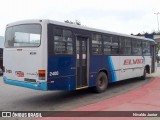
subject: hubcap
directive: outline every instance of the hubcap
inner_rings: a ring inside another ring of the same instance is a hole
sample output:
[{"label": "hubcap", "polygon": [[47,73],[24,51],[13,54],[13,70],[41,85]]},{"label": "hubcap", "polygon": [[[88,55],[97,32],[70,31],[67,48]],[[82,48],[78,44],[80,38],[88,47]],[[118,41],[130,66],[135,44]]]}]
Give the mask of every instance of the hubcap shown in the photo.
[{"label": "hubcap", "polygon": [[103,77],[101,77],[98,82],[98,85],[100,89],[104,89],[105,87],[105,78]]}]

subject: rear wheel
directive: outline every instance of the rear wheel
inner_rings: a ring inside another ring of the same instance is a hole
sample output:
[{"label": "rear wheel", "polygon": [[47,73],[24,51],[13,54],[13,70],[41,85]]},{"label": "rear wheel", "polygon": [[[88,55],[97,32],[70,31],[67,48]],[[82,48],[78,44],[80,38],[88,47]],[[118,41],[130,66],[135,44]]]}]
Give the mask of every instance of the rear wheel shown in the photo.
[{"label": "rear wheel", "polygon": [[94,87],[94,91],[98,93],[104,92],[107,88],[108,84],[108,79],[106,73],[102,72],[101,71],[98,75],[96,82],[96,86]]}]

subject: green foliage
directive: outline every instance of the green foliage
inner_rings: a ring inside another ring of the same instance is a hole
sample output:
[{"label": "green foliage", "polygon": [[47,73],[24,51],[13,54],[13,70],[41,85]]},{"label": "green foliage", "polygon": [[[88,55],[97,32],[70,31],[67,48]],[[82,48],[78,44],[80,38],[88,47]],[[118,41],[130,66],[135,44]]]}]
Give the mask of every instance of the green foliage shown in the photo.
[{"label": "green foliage", "polygon": [[157,43],[156,48],[156,54],[158,54],[158,52],[160,49],[160,43]]},{"label": "green foliage", "polygon": [[81,25],[81,22],[77,20],[74,21],[76,22],[69,21],[71,20],[68,20],[64,21],[65,23],[76,24],[77,25]]}]

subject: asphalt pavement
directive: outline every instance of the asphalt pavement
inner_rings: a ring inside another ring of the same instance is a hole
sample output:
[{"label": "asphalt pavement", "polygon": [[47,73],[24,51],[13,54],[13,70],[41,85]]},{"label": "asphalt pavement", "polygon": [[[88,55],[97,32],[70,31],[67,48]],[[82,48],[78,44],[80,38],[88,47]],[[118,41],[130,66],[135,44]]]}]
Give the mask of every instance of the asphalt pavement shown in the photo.
[{"label": "asphalt pavement", "polygon": [[0,80],[0,111],[20,111],[25,110],[23,111],[28,111],[33,110],[31,111],[44,110],[57,111],[70,110],[79,107],[98,102],[107,99],[111,98],[118,95],[123,94],[129,91],[131,91],[152,81],[152,77],[153,79],[155,77],[153,75],[148,77],[145,81],[137,79],[131,79],[124,81],[119,82],[109,85],[108,89],[103,93],[99,94],[94,93],[88,89],[81,90],[75,91],[39,91],[21,87],[5,84],[3,82],[1,77]]},{"label": "asphalt pavement", "polygon": [[[104,120],[160,120],[160,73],[159,75],[160,71],[159,68],[158,68],[156,73],[153,74],[154,78],[153,76],[152,81],[135,89],[130,91],[123,94],[118,95],[111,98],[107,99],[91,104],[74,109],[71,110],[74,111],[82,111],[82,113],[78,112],[79,113],[74,112],[75,115],[74,116],[84,115],[85,116],[93,116],[91,117],[86,117],[88,118],[82,117],[57,117],[53,119],[56,120],[63,120],[61,119],[68,120],[76,120],[74,119],[83,120],[85,119],[90,120],[95,120],[99,119]],[[110,111],[115,112],[114,116],[110,117],[94,117],[97,116],[92,114],[94,113],[89,111],[91,111]],[[133,112],[132,117],[116,117],[116,112],[118,111],[125,112],[125,111],[129,112],[129,111]],[[47,117],[45,118],[40,118],[37,120],[50,120],[54,118]],[[86,111],[85,113],[83,112]]]},{"label": "asphalt pavement", "polygon": [[[146,80],[141,80],[137,78],[131,79],[124,81],[119,82],[112,84],[110,84],[108,88],[104,93],[98,94],[94,93],[88,89],[81,90],[75,91],[39,91],[26,88],[9,85],[3,83],[2,78],[1,76],[0,80],[0,111],[76,111],[76,110],[80,111],[91,110],[96,111],[96,110],[100,111],[121,110],[138,110],[136,109],[142,110],[146,108],[151,110],[160,110],[159,106],[159,99],[160,101],[159,95],[160,91],[159,90],[160,86],[159,80],[160,82],[160,68],[157,68],[157,72],[153,74],[148,75]],[[154,109],[150,109],[151,107],[147,108],[146,106],[143,106],[143,104],[150,104],[149,101],[152,101],[157,104],[151,104],[152,108]],[[155,94],[156,98],[153,98]],[[144,101],[140,101],[142,98]],[[92,118],[95,119],[97,118]],[[156,109],[155,108],[156,105]]]}]

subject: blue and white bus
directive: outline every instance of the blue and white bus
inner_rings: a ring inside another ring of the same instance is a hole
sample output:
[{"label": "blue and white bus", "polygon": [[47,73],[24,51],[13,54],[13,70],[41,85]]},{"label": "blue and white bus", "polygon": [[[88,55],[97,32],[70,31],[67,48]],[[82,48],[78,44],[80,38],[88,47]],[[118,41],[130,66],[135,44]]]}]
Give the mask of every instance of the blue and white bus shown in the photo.
[{"label": "blue and white bus", "polygon": [[108,84],[114,82],[136,77],[140,77],[144,80],[147,72],[149,74],[155,72],[156,68],[155,48],[155,44],[154,40],[140,37],[121,34],[102,30],[75,25],[71,24],[48,20],[27,20],[25,21],[21,21],[9,24],[6,27],[5,37],[4,60],[4,74],[3,79],[6,84],[8,84],[25,87],[38,90],[68,90],[68,91],[91,87],[97,92],[102,92],[106,90]]}]

